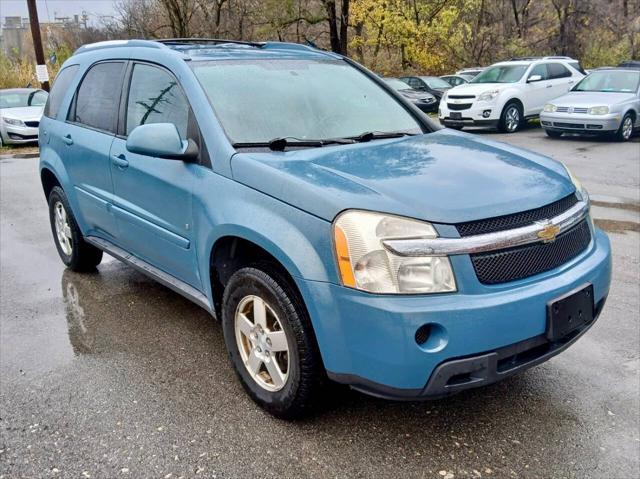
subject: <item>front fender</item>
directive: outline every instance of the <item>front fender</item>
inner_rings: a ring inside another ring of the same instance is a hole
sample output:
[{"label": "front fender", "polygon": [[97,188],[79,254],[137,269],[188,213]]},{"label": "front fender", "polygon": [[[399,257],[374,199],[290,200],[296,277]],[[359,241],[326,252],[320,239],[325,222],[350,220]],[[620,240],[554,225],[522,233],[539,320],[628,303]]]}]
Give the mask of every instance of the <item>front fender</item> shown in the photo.
[{"label": "front fender", "polygon": [[210,270],[210,258],[217,240],[229,236],[235,236],[249,241],[261,247],[277,259],[296,280],[301,279],[324,282],[338,282],[337,273],[333,256],[331,223],[303,211],[290,205],[208,170],[203,170],[202,177],[194,187],[194,234],[196,241],[199,271],[205,293],[212,301]]}]

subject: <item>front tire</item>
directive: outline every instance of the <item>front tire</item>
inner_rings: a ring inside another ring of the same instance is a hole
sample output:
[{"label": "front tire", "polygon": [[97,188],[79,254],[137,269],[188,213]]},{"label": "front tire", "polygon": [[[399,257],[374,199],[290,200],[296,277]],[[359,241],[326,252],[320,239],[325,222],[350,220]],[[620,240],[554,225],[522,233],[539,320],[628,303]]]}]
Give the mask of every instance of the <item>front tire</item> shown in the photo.
[{"label": "front tire", "polygon": [[498,126],[499,130],[504,133],[514,133],[519,129],[522,123],[523,114],[520,105],[512,100],[511,102],[507,103],[503,109]]},{"label": "front tire", "polygon": [[627,113],[623,118],[619,128],[614,135],[614,140],[622,142],[629,141],[633,133],[633,119],[630,113]]},{"label": "front tire", "polygon": [[324,378],[324,372],[312,327],[306,309],[288,280],[274,268],[267,266],[242,268],[232,275],[224,290],[222,309],[222,322],[225,341],[232,363],[245,390],[256,403],[274,416],[285,419],[294,419],[305,415],[312,411]]},{"label": "front tire", "polygon": [[102,259],[102,251],[85,242],[82,234],[78,226],[63,189],[56,185],[51,191],[48,198],[50,222],[55,244],[60,257],[65,265],[71,270],[79,272],[93,271]]},{"label": "front tire", "polygon": [[559,138],[562,136],[563,132],[553,130],[545,129],[545,133],[551,138]]}]

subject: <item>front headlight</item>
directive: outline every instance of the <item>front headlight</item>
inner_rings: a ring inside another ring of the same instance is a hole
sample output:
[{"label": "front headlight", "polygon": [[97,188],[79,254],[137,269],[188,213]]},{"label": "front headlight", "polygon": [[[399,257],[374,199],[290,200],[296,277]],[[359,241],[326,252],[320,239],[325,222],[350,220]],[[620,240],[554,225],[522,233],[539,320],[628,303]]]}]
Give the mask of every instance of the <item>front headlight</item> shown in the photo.
[{"label": "front headlight", "polygon": [[407,218],[365,211],[351,210],[339,215],[334,223],[334,245],[340,273],[343,285],[372,293],[416,294],[450,292],[456,291],[456,283],[448,257],[435,256],[413,257],[398,256],[384,248],[382,241],[390,239],[434,238],[438,236],[432,224]]},{"label": "front headlight", "polygon": [[446,100],[448,96],[448,90],[445,90],[443,94],[442,93],[441,101],[446,101]]},{"label": "front headlight", "polygon": [[25,126],[22,120],[4,117],[3,116],[3,121],[8,124],[10,125],[17,126]]},{"label": "front headlight", "polygon": [[609,113],[609,107],[607,106],[595,106],[597,107],[592,107],[588,109],[588,113],[591,115],[604,115]]},{"label": "front headlight", "polygon": [[496,98],[499,92],[498,90],[489,90],[491,91],[486,91],[480,94],[477,98],[477,100],[482,101],[490,101]]},{"label": "front headlight", "polygon": [[568,175],[576,189],[576,194],[579,200],[589,203],[589,196],[587,191],[581,183],[573,174],[567,166],[563,164],[564,167]]},{"label": "front headlight", "polygon": [[557,106],[549,103],[547,105],[546,103],[543,109],[544,112],[556,112],[557,108]]}]

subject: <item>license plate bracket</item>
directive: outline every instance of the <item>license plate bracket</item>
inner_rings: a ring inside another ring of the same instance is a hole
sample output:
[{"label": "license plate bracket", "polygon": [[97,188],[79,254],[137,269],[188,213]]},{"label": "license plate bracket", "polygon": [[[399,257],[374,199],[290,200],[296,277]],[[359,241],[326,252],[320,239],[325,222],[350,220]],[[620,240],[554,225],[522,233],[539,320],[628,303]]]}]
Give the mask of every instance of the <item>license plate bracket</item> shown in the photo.
[{"label": "license plate bracket", "polygon": [[551,341],[556,341],[561,339],[571,332],[593,321],[594,315],[593,284],[586,284],[559,297],[547,303],[547,324],[546,337]]},{"label": "license plate bracket", "polygon": [[461,120],[462,118],[462,114],[459,112],[450,112],[450,118],[456,120]]}]

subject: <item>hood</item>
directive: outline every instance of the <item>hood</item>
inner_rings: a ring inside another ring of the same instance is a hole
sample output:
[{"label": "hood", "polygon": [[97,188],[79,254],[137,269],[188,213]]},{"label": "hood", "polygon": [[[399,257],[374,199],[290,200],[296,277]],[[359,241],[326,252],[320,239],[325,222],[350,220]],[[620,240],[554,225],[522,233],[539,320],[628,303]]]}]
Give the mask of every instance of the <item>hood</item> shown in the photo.
[{"label": "hood", "polygon": [[385,212],[440,223],[456,223],[514,213],[543,206],[570,194],[575,189],[561,164],[547,157],[465,133],[444,129],[429,134],[350,145],[307,149],[284,152],[240,152],[231,157],[233,179],[324,219],[331,221],[341,211],[352,208]]},{"label": "hood", "polygon": [[38,121],[42,117],[44,106],[30,106],[28,107],[20,107],[0,109],[0,116],[5,117],[17,119],[25,121],[29,121],[33,120]]},{"label": "hood", "polygon": [[636,97],[635,93],[601,92],[576,92],[572,91],[550,102],[557,106],[587,107],[612,105],[630,100]]},{"label": "hood", "polygon": [[465,83],[452,88],[447,91],[449,96],[458,94],[469,95],[474,95],[476,96],[484,92],[498,89],[499,90],[509,87],[514,84],[502,83]]},{"label": "hood", "polygon": [[434,96],[428,92],[417,90],[410,89],[408,90],[400,90],[399,93],[406,98],[413,100],[434,98]]}]

